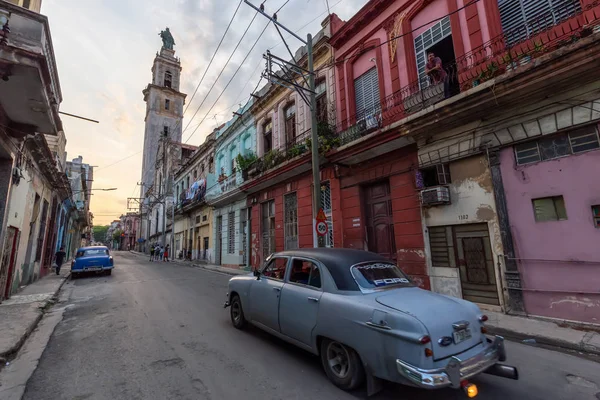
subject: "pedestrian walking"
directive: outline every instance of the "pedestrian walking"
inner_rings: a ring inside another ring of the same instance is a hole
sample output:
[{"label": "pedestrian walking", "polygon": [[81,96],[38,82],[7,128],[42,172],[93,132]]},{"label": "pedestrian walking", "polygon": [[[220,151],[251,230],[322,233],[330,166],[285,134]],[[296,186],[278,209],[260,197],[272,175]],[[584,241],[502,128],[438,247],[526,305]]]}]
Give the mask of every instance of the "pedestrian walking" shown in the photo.
[{"label": "pedestrian walking", "polygon": [[162,261],[164,256],[164,247],[161,245],[159,249],[159,261]]},{"label": "pedestrian walking", "polygon": [[150,261],[152,262],[154,258],[155,250],[154,245],[151,245],[150,248]]},{"label": "pedestrian walking", "polygon": [[165,262],[169,262],[169,251],[170,245],[167,244],[165,247],[164,252],[164,257],[163,261]]},{"label": "pedestrian walking", "polygon": [[64,247],[60,246],[58,253],[57,251],[55,255],[56,271],[56,275],[60,275],[60,269],[66,257],[66,252],[64,251]]}]

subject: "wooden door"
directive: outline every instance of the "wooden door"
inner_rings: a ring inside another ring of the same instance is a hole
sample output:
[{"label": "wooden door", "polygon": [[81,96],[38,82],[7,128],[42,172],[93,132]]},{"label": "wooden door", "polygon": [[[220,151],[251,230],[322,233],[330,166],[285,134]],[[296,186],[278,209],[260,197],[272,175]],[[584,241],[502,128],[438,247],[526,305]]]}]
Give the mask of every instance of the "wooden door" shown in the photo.
[{"label": "wooden door", "polygon": [[386,181],[364,187],[363,195],[366,215],[365,222],[367,233],[367,240],[368,250],[392,259],[396,259],[396,253],[392,209],[389,182]]},{"label": "wooden door", "polygon": [[14,265],[17,255],[19,240],[20,236],[20,232],[16,227],[9,226],[7,229],[3,252],[3,256],[0,263],[0,300],[9,298],[11,293],[14,270]]},{"label": "wooden door", "polygon": [[493,256],[491,248],[487,224],[470,224],[464,225],[454,226],[458,263],[460,274],[463,298],[470,301],[480,303],[494,305],[500,305],[498,295],[498,291],[495,273]]}]

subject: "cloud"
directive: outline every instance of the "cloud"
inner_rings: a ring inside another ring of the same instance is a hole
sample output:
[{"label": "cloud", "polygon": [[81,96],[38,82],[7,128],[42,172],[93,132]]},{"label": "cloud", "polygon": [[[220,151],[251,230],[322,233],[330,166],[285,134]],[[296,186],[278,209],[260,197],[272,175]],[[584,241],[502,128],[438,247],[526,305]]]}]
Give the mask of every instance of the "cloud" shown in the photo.
[{"label": "cloud", "polygon": [[[183,136],[185,141],[205,115],[205,120],[189,142],[198,146],[213,128],[231,117],[231,107],[245,102],[260,78],[263,53],[281,41],[275,29],[269,26],[255,48],[240,68],[238,74],[212,110],[208,111],[238,67],[268,21],[262,16],[257,16],[244,39],[212,91],[208,91],[256,12],[243,3],[216,57],[194,99],[190,100],[238,4],[238,0],[146,0],[142,2],[138,0],[44,0],[42,11],[49,19],[63,96],[61,110],[99,120],[99,125],[63,116],[69,159],[81,154],[86,162],[100,167],[96,169],[94,187],[119,187],[115,192],[96,192],[91,203],[92,210],[98,213],[95,224],[106,224],[126,210],[126,197],[138,197],[142,155],[138,154],[110,167],[106,166],[143,150],[145,106],[141,92],[151,80],[152,62],[161,45],[158,33],[168,25],[174,35],[176,54],[182,61],[181,90],[188,94],[189,105],[183,124],[184,128],[206,95],[206,100]],[[278,13],[278,20],[295,31],[311,20],[316,19],[298,32],[303,38],[308,32],[317,33],[326,12],[325,0],[293,0]],[[365,4],[365,0],[329,0],[330,7],[343,19],[347,19]],[[265,11],[273,14],[286,0],[268,0]],[[272,52],[285,57],[288,52],[279,44]],[[288,42],[293,52],[302,44],[294,39]],[[116,213],[114,217],[99,214]]]}]

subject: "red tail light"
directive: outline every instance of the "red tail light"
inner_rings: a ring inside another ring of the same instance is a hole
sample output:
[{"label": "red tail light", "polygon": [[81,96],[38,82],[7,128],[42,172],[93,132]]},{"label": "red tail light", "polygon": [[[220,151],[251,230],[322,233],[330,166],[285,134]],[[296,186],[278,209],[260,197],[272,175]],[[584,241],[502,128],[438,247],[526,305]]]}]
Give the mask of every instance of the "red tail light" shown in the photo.
[{"label": "red tail light", "polygon": [[483,323],[484,322],[488,321],[488,316],[486,315],[482,315],[479,317],[479,321]]},{"label": "red tail light", "polygon": [[422,344],[427,344],[431,342],[431,338],[427,335],[420,337],[419,342]]}]

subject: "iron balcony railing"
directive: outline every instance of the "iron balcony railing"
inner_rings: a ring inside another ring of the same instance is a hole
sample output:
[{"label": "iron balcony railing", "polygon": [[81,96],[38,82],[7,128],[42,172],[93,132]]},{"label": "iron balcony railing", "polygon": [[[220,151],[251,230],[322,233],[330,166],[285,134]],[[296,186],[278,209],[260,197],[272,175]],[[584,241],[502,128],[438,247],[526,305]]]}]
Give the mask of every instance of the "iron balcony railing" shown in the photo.
[{"label": "iron balcony railing", "polygon": [[547,12],[528,20],[521,26],[508,30],[466,54],[450,62],[443,65],[447,75],[446,88],[444,82],[431,82],[427,76],[423,76],[383,99],[380,103],[368,108],[360,110],[350,117],[338,122],[336,129],[340,145],[348,144],[389,124],[395,122],[437,103],[474,87],[488,80],[525,65],[535,58],[553,51],[600,30],[600,1],[597,0],[583,8],[566,3]]}]

